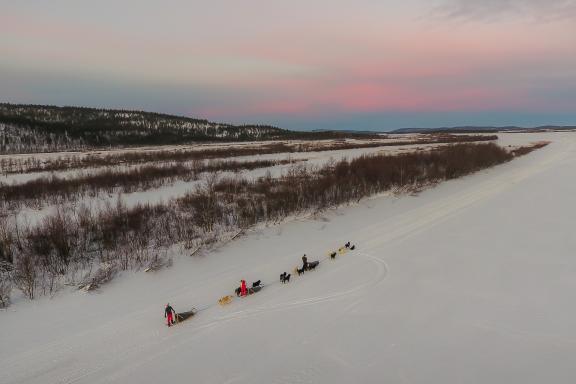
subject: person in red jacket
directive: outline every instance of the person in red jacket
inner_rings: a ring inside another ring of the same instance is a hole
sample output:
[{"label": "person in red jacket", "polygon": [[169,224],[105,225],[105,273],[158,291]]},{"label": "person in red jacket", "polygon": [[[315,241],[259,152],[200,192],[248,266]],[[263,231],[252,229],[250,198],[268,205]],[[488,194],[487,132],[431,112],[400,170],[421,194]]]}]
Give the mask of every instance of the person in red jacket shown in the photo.
[{"label": "person in red jacket", "polygon": [[171,307],[169,303],[168,303],[165,308],[165,318],[167,318],[167,324],[169,327],[173,324],[174,324],[173,316],[175,313],[174,309]]},{"label": "person in red jacket", "polygon": [[245,296],[247,295],[247,291],[246,284],[245,280],[241,280],[240,294],[241,296]]}]

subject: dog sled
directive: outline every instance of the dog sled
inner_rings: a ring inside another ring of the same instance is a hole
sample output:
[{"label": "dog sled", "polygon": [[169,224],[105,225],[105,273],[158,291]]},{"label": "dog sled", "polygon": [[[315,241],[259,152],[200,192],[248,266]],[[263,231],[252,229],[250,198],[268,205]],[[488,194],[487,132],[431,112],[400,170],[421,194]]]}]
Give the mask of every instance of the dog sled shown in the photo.
[{"label": "dog sled", "polygon": [[[261,280],[252,283],[252,287],[246,287],[245,280],[241,280],[242,286],[235,289],[236,296],[241,297],[248,296],[260,292],[265,285],[262,285]],[[317,260],[308,262],[305,254],[303,257],[303,266],[294,268],[293,273],[299,275],[303,274],[307,271],[315,270],[319,265],[321,261]],[[348,242],[336,250],[328,251],[326,259],[329,258],[333,260],[339,255],[343,255],[356,249],[357,246]],[[199,311],[193,308],[190,310],[185,312],[175,313],[172,324],[179,323],[193,317]],[[222,306],[228,305],[233,301],[234,297],[233,295],[228,295],[221,297],[217,302]],[[283,272],[280,276],[280,283],[284,284],[290,282],[291,273]]]},{"label": "dog sled", "polygon": [[[247,288],[246,291],[247,295],[251,295],[260,291],[263,287],[262,283],[261,285],[261,280],[257,280],[259,281],[253,282],[251,287]],[[241,297],[241,287],[239,287],[235,289],[236,296]]]},{"label": "dog sled", "polygon": [[315,269],[320,263],[320,261],[316,260],[317,261],[312,261],[307,263],[305,267],[304,265],[302,268],[295,267],[293,271],[294,273],[299,275],[303,274],[307,271],[311,271]]},{"label": "dog sled", "polygon": [[248,295],[250,295],[259,292],[262,288],[263,287],[259,285],[257,286],[251,287],[247,289]]},{"label": "dog sled", "polygon": [[184,312],[176,313],[175,316],[175,322],[178,323],[182,322],[194,316],[197,312],[198,311],[194,308],[191,309],[191,310]]},{"label": "dog sled", "polygon": [[317,259],[316,261],[309,262],[307,266],[306,270],[311,271],[309,270],[314,270],[320,263]]}]

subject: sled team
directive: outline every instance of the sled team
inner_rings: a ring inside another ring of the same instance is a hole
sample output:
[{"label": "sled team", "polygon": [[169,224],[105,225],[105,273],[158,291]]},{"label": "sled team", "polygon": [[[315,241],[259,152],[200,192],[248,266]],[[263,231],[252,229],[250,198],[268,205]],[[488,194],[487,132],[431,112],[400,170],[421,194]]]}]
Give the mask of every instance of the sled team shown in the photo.
[{"label": "sled team", "polygon": [[[175,319],[181,321],[193,316],[197,310],[193,310],[179,314],[175,312],[171,305],[168,303],[165,308],[165,317],[167,320],[167,324],[169,327],[175,324]],[[245,280],[241,279],[240,282],[240,286],[235,289],[236,296],[241,297],[247,296],[260,291],[263,287],[261,280],[252,283],[252,287],[248,288]],[[298,275],[302,275],[307,271],[312,271],[321,263],[318,260],[309,262],[305,253],[302,257],[302,268],[295,267],[295,271]],[[329,254],[330,259],[335,259],[338,253],[342,253],[348,250],[354,250],[355,246],[348,242],[336,251]],[[283,284],[290,282],[291,273],[283,272],[280,276],[280,282]],[[233,296],[225,296],[218,301],[222,306],[231,302]]]}]

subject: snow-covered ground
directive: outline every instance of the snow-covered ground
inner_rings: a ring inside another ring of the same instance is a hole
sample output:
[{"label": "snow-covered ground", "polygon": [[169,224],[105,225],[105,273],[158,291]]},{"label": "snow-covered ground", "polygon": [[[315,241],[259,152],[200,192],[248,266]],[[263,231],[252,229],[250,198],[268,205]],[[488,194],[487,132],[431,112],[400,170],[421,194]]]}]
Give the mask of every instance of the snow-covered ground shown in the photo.
[{"label": "snow-covered ground", "polygon": [[[252,180],[269,174],[273,177],[279,177],[284,174],[295,165],[302,165],[308,167],[320,167],[331,161],[337,161],[343,159],[353,159],[365,155],[380,153],[393,155],[423,149],[427,150],[444,144],[426,144],[422,145],[391,146],[312,152],[281,153],[245,156],[217,160],[228,160],[240,162],[247,162],[261,160],[277,160],[281,161],[292,160],[292,163],[235,172],[220,172],[218,177],[232,177],[236,176]],[[85,196],[77,201],[68,202],[64,205],[78,206],[83,204],[97,210],[109,204],[115,204],[119,197],[129,208],[139,204],[156,204],[180,197],[204,184],[204,177],[197,180],[187,181],[179,180],[156,188],[128,193],[102,193],[95,197]],[[107,167],[100,167],[87,169],[46,172],[0,175],[0,183],[22,183],[43,176],[57,176],[61,178],[75,177],[100,172]],[[18,223],[35,225],[45,217],[54,213],[58,208],[54,205],[47,205],[39,208],[24,207],[17,212]],[[127,166],[123,165],[110,168],[120,170],[143,166],[139,165]]]},{"label": "snow-covered ground", "polygon": [[[18,303],[0,315],[0,383],[154,383],[180,381],[200,383],[573,383],[576,379],[576,310],[572,307],[576,299],[576,203],[576,133],[549,133],[545,134],[509,134],[501,139],[504,146],[550,139],[551,145],[501,166],[443,184],[414,196],[382,196],[364,200],[360,204],[253,232],[206,256],[176,258],[173,267],[154,274],[128,273],[96,293],[62,292],[56,298]],[[311,260],[320,259],[349,239],[358,246],[358,250],[322,262],[318,269],[283,285],[275,283],[282,271],[291,271],[305,252]],[[217,305],[218,298],[233,291],[241,278],[272,283],[259,293],[224,307]],[[203,310],[194,318],[172,328],[164,326],[163,307],[168,301],[180,312],[194,306]]]},{"label": "snow-covered ground", "polygon": [[[297,164],[309,167],[320,167],[331,161],[337,161],[343,159],[353,159],[364,155],[377,154],[387,154],[391,155],[420,150],[426,150],[446,144],[420,144],[416,145],[391,146],[312,152],[279,153],[234,157],[228,160],[240,162],[248,162],[258,160],[292,160]],[[164,202],[181,196],[203,184],[203,179],[190,181],[177,180],[173,183],[169,183],[158,188],[128,193],[101,194],[96,197],[85,196],[77,201],[73,201],[65,204],[75,206],[83,204],[94,209],[115,203],[119,197],[130,207],[135,205],[148,203],[153,204]],[[25,173],[21,174],[0,174],[0,183],[22,183],[40,177],[56,176],[62,178],[68,178],[97,173],[107,169],[123,170],[140,167],[143,165],[120,165],[112,167],[102,167],[61,171]],[[293,164],[286,164],[269,167],[235,172],[220,172],[221,177],[237,176],[249,179],[261,177],[269,173],[273,177],[278,177],[291,168]],[[23,207],[17,214],[18,221],[23,224],[35,224],[46,216],[54,213],[57,207],[53,205],[48,205],[37,208]],[[505,146],[509,145],[514,146],[526,145],[536,140],[534,136],[530,134],[501,133],[498,143]],[[65,158],[69,156],[79,154],[72,152],[15,155],[27,158],[34,157],[45,159],[54,158]],[[176,150],[180,149],[195,150],[210,148],[220,148],[223,144],[202,144],[195,146],[163,146],[162,150]],[[387,142],[407,141],[415,138],[415,135],[389,135]],[[235,147],[262,145],[262,143],[233,143],[229,145]],[[131,151],[135,149],[122,149],[109,152],[117,153]],[[84,156],[88,154],[109,153],[107,152],[84,152],[79,155]],[[149,151],[159,150],[145,147],[140,150]],[[331,143],[334,141],[322,141],[321,143]],[[358,139],[353,142],[363,143]],[[302,144],[306,142],[295,142]]]},{"label": "snow-covered ground", "polygon": [[[240,156],[216,159],[213,160],[227,160],[240,162],[244,161],[265,160],[283,160],[289,158],[296,160],[306,160],[313,164],[321,165],[331,158],[339,159],[345,157],[350,159],[366,154],[381,152],[393,154],[409,151],[413,151],[418,148],[431,148],[438,144],[415,144],[398,146],[392,145],[379,147],[330,150],[315,152],[286,152],[267,154]],[[140,168],[142,164],[127,165],[123,164],[111,167],[104,166],[60,171],[44,171],[25,173],[3,173],[0,168],[0,183],[20,183],[44,176],[56,175],[64,178],[73,177],[83,174],[92,174],[109,168],[120,169]],[[97,155],[118,154],[136,151],[133,149],[128,150],[117,150],[106,152],[85,152],[79,153],[67,152],[12,155],[0,155],[0,159],[11,157],[15,159],[38,159],[45,161],[75,157],[81,158],[90,155]],[[162,149],[142,149],[143,152],[187,150],[192,152],[201,150],[222,148],[223,144],[201,144],[194,146],[184,146],[178,147],[168,146],[158,147]],[[256,147],[270,144],[270,142],[261,142],[258,144],[232,143],[228,146],[234,148],[251,147]],[[396,138],[382,141],[387,144],[400,141],[408,141],[415,138],[407,137],[403,139]],[[361,144],[367,144],[372,142],[365,140],[349,140],[350,143]],[[330,145],[336,142],[332,141],[311,142],[319,145]],[[164,164],[168,162],[146,162],[145,165],[156,164]],[[295,141],[291,144],[312,144],[309,142]]]},{"label": "snow-covered ground", "polygon": [[[102,156],[135,152],[182,151],[197,151],[215,149],[230,148],[257,147],[272,144],[283,143],[295,145],[304,144],[310,144],[311,142],[306,140],[292,140],[288,141],[282,140],[271,140],[267,141],[251,141],[201,144],[173,145],[132,147],[106,150],[90,150],[81,152],[77,151],[14,154],[0,155],[0,160],[4,158],[11,158],[20,160],[24,160],[32,158],[45,161],[75,157]],[[396,142],[417,139],[421,135],[415,134],[391,134],[389,135],[383,135],[381,141]],[[327,139],[329,140],[317,140],[312,142],[318,145],[331,144],[337,141],[339,142],[343,140]],[[344,141],[359,143],[364,143],[371,142],[371,140],[349,139],[345,139]]]}]

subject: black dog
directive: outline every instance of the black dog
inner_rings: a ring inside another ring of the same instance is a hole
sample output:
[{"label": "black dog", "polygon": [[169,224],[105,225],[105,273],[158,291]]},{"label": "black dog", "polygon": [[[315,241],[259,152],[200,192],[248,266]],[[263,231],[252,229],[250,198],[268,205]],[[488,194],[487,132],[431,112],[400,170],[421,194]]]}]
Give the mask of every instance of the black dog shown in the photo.
[{"label": "black dog", "polygon": [[284,284],[285,283],[287,283],[291,280],[290,279],[291,274],[286,273],[288,272],[283,272],[280,276],[280,282]]},{"label": "black dog", "polygon": [[241,287],[239,287],[235,289],[235,292],[238,297],[240,296],[241,292]]},{"label": "black dog", "polygon": [[337,252],[333,252],[330,254],[330,258],[332,259],[335,259],[336,258]]},{"label": "black dog", "polygon": [[319,261],[315,261],[308,263],[307,270],[313,270],[319,265]]},{"label": "black dog", "polygon": [[300,275],[304,274],[305,270],[303,266],[301,269],[296,268],[296,270],[298,274],[299,275]]},{"label": "black dog", "polygon": [[346,248],[350,248],[350,242],[347,242],[345,245]]},{"label": "black dog", "polygon": [[257,281],[252,283],[252,288],[260,286],[261,282],[261,280],[259,280]]}]

